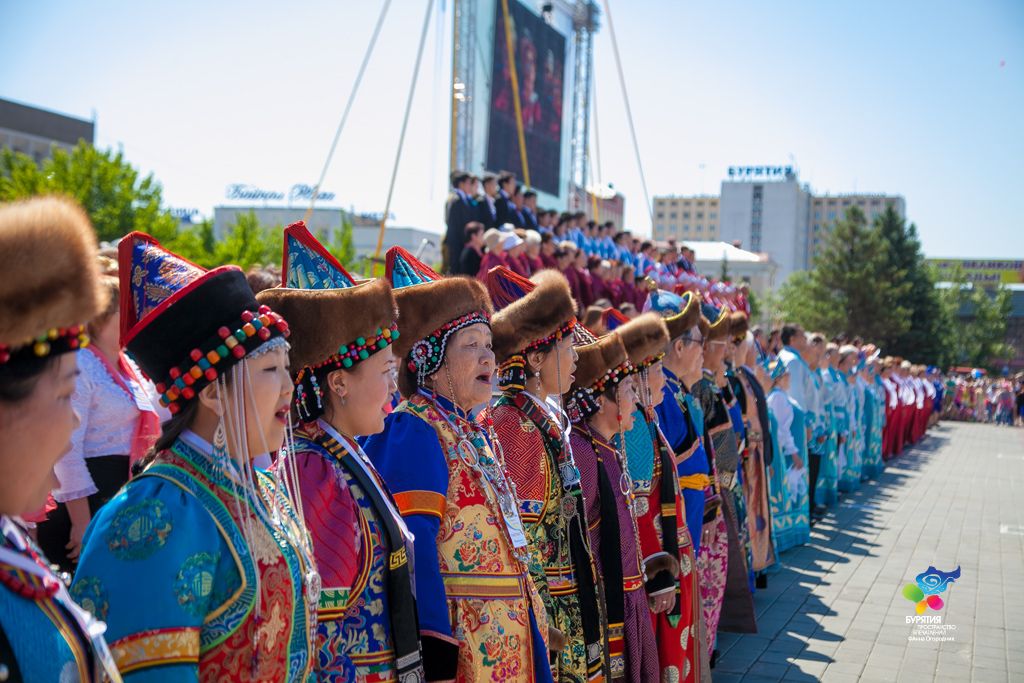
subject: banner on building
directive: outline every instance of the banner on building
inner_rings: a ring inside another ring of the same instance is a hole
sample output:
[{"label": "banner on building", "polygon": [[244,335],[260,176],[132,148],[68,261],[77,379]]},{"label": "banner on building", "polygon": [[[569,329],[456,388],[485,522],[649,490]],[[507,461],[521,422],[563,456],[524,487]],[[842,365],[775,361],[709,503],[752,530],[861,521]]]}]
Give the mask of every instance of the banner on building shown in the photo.
[{"label": "banner on building", "polygon": [[988,259],[927,259],[938,271],[940,280],[951,280],[953,271],[958,267],[962,270],[968,281],[980,284],[993,286],[1004,284],[1024,283],[1024,260]]}]

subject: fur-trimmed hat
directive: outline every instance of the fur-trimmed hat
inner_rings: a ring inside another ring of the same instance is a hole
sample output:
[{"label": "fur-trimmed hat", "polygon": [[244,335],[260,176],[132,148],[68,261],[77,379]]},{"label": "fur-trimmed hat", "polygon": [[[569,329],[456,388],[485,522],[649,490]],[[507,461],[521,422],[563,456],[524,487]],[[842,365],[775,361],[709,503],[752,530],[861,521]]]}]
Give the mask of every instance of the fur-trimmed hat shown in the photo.
[{"label": "fur-trimmed hat", "polygon": [[669,340],[669,336],[665,322],[658,313],[648,312],[616,328],[614,333],[621,337],[631,365],[636,370],[642,369],[654,362],[664,354]]},{"label": "fur-trimmed hat", "polygon": [[322,415],[324,402],[320,392],[325,375],[335,370],[350,368],[393,343],[399,336],[396,325],[397,308],[390,284],[384,280],[374,280],[358,285],[343,267],[305,227],[301,221],[284,229],[283,277],[286,286],[264,290],[257,294],[257,300],[291,320],[291,368],[296,385],[295,402],[299,417],[304,421],[311,421]]},{"label": "fur-trimmed hat", "polygon": [[344,289],[310,290],[306,289],[274,288],[262,291],[256,295],[258,301],[269,306],[291,322],[290,351],[291,369],[297,383],[312,370],[349,368],[397,340],[399,333],[394,327],[397,316],[396,303],[389,283],[383,280],[373,280],[367,283]]},{"label": "fur-trimmed hat", "polygon": [[707,339],[709,333],[710,327],[710,322],[702,315],[698,318],[697,326],[701,335],[701,339]]},{"label": "fur-trimmed hat", "polygon": [[0,364],[29,361],[78,349],[89,343],[83,326],[106,307],[109,294],[100,284],[97,239],[88,217],[80,207],[69,199],[46,196],[0,206],[0,360]]},{"label": "fur-trimmed hat", "polygon": [[[493,347],[497,362],[502,363],[511,356],[539,342],[548,342],[560,333],[565,334],[571,331],[575,322],[575,303],[567,280],[560,272],[553,270],[543,270],[526,283],[532,287],[521,299],[510,304],[495,314],[492,321]],[[488,272],[488,282],[503,279],[515,274],[500,266]]]},{"label": "fur-trimmed hat", "polygon": [[615,386],[630,373],[631,369],[626,350],[621,338],[618,334],[610,333],[592,342],[576,347],[578,358],[572,385],[565,396],[566,411],[573,422],[581,422],[592,416],[598,409],[597,397],[607,388]]},{"label": "fur-trimmed hat", "polygon": [[729,311],[723,308],[718,311],[717,317],[714,320],[708,319],[708,329],[705,335],[706,341],[713,341],[726,339],[730,337],[730,322]]},{"label": "fur-trimmed hat", "polygon": [[666,324],[668,328],[670,337],[674,339],[686,333],[698,324],[701,316],[700,311],[701,295],[696,292],[689,291],[680,296],[683,302],[680,312],[676,315],[666,317]]},{"label": "fur-trimmed hat", "polygon": [[[378,349],[385,348],[394,335],[389,330],[398,317],[396,303],[389,283],[379,279],[345,289],[309,290],[278,287],[262,291],[256,295],[258,301],[269,306],[290,321],[290,357],[293,374],[304,368],[317,368],[340,354],[342,348],[347,349],[360,338],[364,347],[381,344]],[[347,365],[340,365],[343,359],[338,357],[339,367],[350,367],[361,359],[358,350]],[[372,355],[375,349],[369,349],[367,355]]]},{"label": "fur-trimmed hat", "polygon": [[735,341],[740,341],[745,337],[749,327],[749,320],[747,314],[741,311],[735,311],[729,314],[729,337]]},{"label": "fur-trimmed hat", "polygon": [[698,324],[701,317],[701,301],[700,294],[692,291],[684,291],[681,295],[661,290],[649,296],[646,308],[663,316],[667,327],[670,339],[675,339],[685,334]]},{"label": "fur-trimmed hat", "polygon": [[405,397],[415,392],[423,378],[434,374],[442,366],[448,338],[459,330],[477,323],[489,324],[493,309],[486,288],[477,280],[462,276],[443,278],[401,247],[393,247],[387,251],[386,279],[391,282],[400,313],[398,328],[400,335],[394,346],[395,355],[402,360],[399,375],[399,389]]}]

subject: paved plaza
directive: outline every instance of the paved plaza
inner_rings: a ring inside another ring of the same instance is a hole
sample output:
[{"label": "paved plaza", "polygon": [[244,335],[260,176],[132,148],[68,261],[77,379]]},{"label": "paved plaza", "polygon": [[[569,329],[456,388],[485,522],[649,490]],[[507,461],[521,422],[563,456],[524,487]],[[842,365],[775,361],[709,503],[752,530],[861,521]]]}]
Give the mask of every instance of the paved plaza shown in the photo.
[{"label": "paved plaza", "polygon": [[[783,553],[781,570],[771,576],[769,587],[755,594],[759,632],[755,635],[722,634],[719,639],[720,656],[712,678],[717,683],[771,681],[1024,681],[1024,429],[965,423],[941,423],[923,442],[891,463],[879,479],[846,496],[812,532],[811,544]],[[959,566],[962,574],[941,596],[945,607],[925,614],[941,616],[941,625],[917,626],[906,622],[915,613],[915,604],[902,595],[902,588],[931,567],[948,572]],[[953,640],[911,641],[910,637],[930,636]]]}]

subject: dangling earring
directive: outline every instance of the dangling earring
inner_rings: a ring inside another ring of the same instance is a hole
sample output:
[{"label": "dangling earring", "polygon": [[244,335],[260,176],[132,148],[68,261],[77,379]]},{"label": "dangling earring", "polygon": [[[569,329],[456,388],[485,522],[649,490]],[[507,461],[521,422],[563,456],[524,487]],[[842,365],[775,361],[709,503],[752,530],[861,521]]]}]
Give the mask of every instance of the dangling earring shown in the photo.
[{"label": "dangling earring", "polygon": [[222,415],[219,421],[213,437],[213,455],[216,462],[226,469],[229,458],[227,443],[225,423]]},{"label": "dangling earring", "polygon": [[322,411],[323,407],[322,402],[322,394],[315,375],[311,373],[309,377],[313,392],[315,396],[318,410]]}]

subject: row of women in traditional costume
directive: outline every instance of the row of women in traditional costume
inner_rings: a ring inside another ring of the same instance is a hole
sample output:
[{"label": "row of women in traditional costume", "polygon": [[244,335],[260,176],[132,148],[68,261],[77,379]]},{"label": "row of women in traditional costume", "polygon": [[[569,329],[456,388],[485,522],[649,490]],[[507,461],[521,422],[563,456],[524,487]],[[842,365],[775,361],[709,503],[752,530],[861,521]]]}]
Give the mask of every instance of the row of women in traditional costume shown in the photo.
[{"label": "row of women in traditional costume", "polygon": [[[646,314],[597,339],[575,321],[572,296],[564,277],[551,271],[527,280],[501,268],[488,274],[488,288],[476,280],[442,277],[401,249],[389,250],[385,279],[358,282],[299,223],[286,229],[282,286],[253,295],[240,270],[230,266],[205,271],[136,232],[119,243],[122,341],[173,417],[131,481],[91,520],[71,591],[64,588],[14,519],[41,506],[74,421],[65,399],[73,382],[72,350],[88,343],[80,325],[102,307],[94,279],[95,236],[79,209],[52,200],[3,210],[0,238],[18,258],[5,266],[38,268],[1,297],[6,328],[0,328],[4,455],[19,474],[3,486],[3,654],[16,667],[14,680],[45,680],[76,672],[79,679],[188,680],[488,681],[703,680],[718,630],[753,631],[755,579],[807,525],[805,452],[783,436],[802,434],[797,409],[784,416],[785,374],[758,369],[744,319],[700,308],[699,297],[667,295]],[[48,288],[59,290],[33,309],[20,299]],[[60,248],[21,245],[56,233]],[[29,449],[45,455],[24,463],[12,459]],[[488,405],[496,370],[501,396]]]},{"label": "row of women in traditional costume", "polygon": [[877,478],[883,469],[882,450],[882,431],[885,420],[885,394],[877,359],[866,359],[855,346],[828,344],[817,369],[821,394],[822,417],[826,426],[825,448],[817,484],[817,500],[827,506],[837,504],[840,494],[855,491],[863,481]]},{"label": "row of women in traditional costume", "polygon": [[[169,253],[145,235],[131,234],[120,244],[122,342],[157,388],[172,417],[143,471],[98,514],[90,526],[72,594],[89,612],[77,608],[14,521],[4,520],[5,585],[22,599],[5,600],[4,642],[15,676],[78,669],[79,678],[294,680],[317,674],[340,680],[544,680],[553,670],[563,678],[655,677],[659,660],[648,634],[657,627],[683,628],[680,652],[699,637],[690,616],[680,622],[682,577],[692,573],[692,553],[668,449],[653,420],[650,380],[638,411],[631,381],[657,363],[667,337],[655,324],[639,333],[630,364],[621,335],[581,346],[580,357],[597,359],[598,377],[573,382],[577,424],[593,457],[573,462],[569,421],[550,396],[563,394],[574,366],[572,305],[549,308],[553,293],[564,294],[564,282],[520,283],[521,305],[495,320],[495,341],[502,350],[503,398],[494,409],[471,420],[471,408],[487,401],[493,369],[487,295],[468,280],[442,280],[415,260],[389,254],[388,281],[358,284],[298,225],[286,236],[285,286],[254,297],[237,268],[202,269]],[[60,353],[88,343],[69,310],[87,320],[99,307],[92,279],[95,238],[81,213],[59,203],[9,211],[12,250],[34,230],[65,233],[67,291],[31,325],[4,332],[4,399],[17,403],[41,374],[69,374]],[[635,486],[622,446],[638,412],[649,436],[650,475]],[[25,607],[28,615],[59,625],[43,647],[62,656],[34,659]],[[387,421],[396,354],[404,400]],[[23,514],[39,503],[6,493],[5,514]],[[541,434],[543,450],[516,445],[515,423],[524,434]],[[267,304],[287,312],[300,331],[287,347],[288,323]],[[495,418],[514,448],[509,459],[495,436]],[[292,407],[303,424],[293,436],[288,428]],[[532,326],[515,317],[518,309],[540,317]],[[659,621],[648,609],[656,605],[676,618]],[[395,322],[398,305],[404,310],[404,338]],[[676,534],[665,515],[674,497]],[[261,458],[271,460],[267,473],[253,466]]]},{"label": "row of women in traditional costume", "polygon": [[919,441],[934,422],[932,418],[937,396],[942,389],[927,377],[923,367],[913,365],[908,361],[895,357],[889,357],[883,360],[883,382],[887,400],[886,405],[887,423],[883,438],[883,453],[886,460],[902,453],[903,449]]}]

